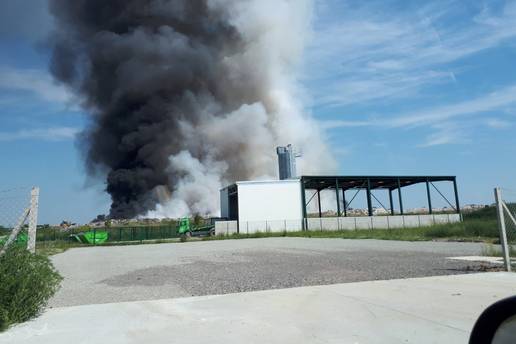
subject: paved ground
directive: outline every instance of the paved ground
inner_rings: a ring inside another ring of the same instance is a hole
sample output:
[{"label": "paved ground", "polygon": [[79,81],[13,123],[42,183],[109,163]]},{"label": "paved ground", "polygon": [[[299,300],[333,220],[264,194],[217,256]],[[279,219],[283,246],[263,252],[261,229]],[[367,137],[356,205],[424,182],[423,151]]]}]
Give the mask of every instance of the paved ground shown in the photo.
[{"label": "paved ground", "polygon": [[450,260],[445,257],[480,255],[482,245],[473,243],[409,242],[362,240],[284,238],[259,239],[132,246],[106,247],[73,249],[53,257],[54,263],[65,278],[61,289],[51,302],[53,307],[129,301],[161,299],[307,286],[363,281],[456,274],[478,271],[484,263]]},{"label": "paved ground", "polygon": [[388,343],[467,343],[472,326],[484,308],[500,299],[516,293],[516,273],[483,273],[476,274],[384,281],[353,283],[202,297],[69,307],[52,309],[36,320],[16,327],[0,335],[0,343],[19,344],[146,343],[207,343],[211,344],[244,343]]}]

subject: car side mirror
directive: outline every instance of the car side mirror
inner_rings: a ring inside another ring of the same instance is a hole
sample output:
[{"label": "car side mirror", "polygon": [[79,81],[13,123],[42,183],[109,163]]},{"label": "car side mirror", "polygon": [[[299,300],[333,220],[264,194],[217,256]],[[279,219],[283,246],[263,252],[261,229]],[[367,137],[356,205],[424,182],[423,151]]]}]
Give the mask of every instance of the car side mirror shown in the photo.
[{"label": "car side mirror", "polygon": [[470,337],[469,344],[512,344],[516,343],[516,295],[497,302],[487,308],[480,316],[476,322]]}]

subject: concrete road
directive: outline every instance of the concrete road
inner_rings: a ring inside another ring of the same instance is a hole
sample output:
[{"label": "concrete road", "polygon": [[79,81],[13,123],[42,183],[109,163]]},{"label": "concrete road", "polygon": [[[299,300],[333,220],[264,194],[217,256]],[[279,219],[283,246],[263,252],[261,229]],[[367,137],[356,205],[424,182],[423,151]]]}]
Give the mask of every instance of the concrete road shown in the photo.
[{"label": "concrete road", "polygon": [[467,343],[470,331],[475,321],[485,307],[502,298],[516,294],[516,273],[483,273],[476,274],[342,284],[190,298],[79,306],[51,309],[35,321],[20,325],[0,336],[0,343],[22,344],[151,343],[207,343],[211,344],[244,343],[423,343]]},{"label": "concrete road", "polygon": [[483,263],[450,260],[446,257],[480,255],[483,245],[472,243],[423,242],[408,242],[364,240],[285,238],[263,239],[235,240],[173,244],[85,248],[73,249],[52,258],[56,266],[65,278],[61,289],[51,302],[53,307],[128,301],[133,301],[234,293],[239,292],[376,280],[456,274],[478,271]]}]

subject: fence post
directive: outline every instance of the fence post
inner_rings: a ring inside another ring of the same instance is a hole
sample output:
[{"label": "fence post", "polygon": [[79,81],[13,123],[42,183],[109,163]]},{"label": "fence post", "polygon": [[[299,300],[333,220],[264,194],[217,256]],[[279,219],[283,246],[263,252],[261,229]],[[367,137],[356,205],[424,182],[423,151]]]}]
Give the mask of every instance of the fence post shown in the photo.
[{"label": "fence post", "polygon": [[30,209],[29,214],[28,240],[27,247],[31,253],[35,253],[36,245],[36,240],[37,222],[38,214],[39,192],[39,187],[34,187],[31,191]]},{"label": "fence post", "polygon": [[509,254],[509,250],[507,241],[505,221],[504,210],[502,203],[503,201],[500,188],[495,188],[494,193],[495,193],[495,197],[497,209],[497,214],[499,226],[500,234],[500,240],[506,269],[509,273],[511,270],[511,264]]}]

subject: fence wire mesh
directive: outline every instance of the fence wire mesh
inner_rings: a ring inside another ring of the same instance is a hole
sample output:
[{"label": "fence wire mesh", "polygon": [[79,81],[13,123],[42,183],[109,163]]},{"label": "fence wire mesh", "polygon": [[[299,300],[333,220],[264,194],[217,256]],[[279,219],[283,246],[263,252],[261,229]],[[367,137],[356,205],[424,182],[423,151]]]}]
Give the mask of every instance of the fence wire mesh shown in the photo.
[{"label": "fence wire mesh", "polygon": [[[504,219],[508,244],[512,246],[512,252],[515,253],[516,249],[516,190],[501,188],[502,198],[505,204],[504,211],[505,209]],[[514,255],[512,258],[516,258]]]},{"label": "fence wire mesh", "polygon": [[21,187],[17,188],[10,188],[0,189],[0,231],[6,232],[13,229],[19,221],[25,209],[27,209],[30,205],[31,191],[31,187]]},{"label": "fence wire mesh", "polygon": [[506,270],[511,271],[515,264],[516,258],[516,190],[505,188],[497,188],[495,191],[495,196],[497,204],[498,218],[499,221],[500,237]]}]

